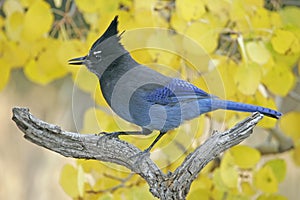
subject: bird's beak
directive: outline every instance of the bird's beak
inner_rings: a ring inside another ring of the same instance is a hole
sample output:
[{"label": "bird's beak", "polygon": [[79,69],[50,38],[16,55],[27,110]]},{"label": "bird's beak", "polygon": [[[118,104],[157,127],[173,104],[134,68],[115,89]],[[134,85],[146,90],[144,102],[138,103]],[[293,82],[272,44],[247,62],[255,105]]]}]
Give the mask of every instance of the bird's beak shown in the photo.
[{"label": "bird's beak", "polygon": [[69,60],[68,59],[68,63],[72,65],[82,65],[86,59],[87,56],[85,56],[83,57],[74,58]]}]

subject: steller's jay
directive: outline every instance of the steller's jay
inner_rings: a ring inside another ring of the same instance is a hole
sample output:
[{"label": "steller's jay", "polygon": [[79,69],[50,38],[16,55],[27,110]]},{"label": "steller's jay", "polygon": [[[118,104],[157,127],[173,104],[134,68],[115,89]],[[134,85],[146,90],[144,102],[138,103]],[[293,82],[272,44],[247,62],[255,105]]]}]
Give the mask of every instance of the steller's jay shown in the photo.
[{"label": "steller's jay", "polygon": [[93,44],[89,52],[86,56],[69,60],[69,64],[78,65],[84,64],[87,68],[97,76],[100,81],[100,86],[105,99],[114,112],[124,119],[141,127],[143,131],[121,132],[117,132],[115,136],[122,134],[130,135],[135,134],[147,135],[158,129],[160,133],[150,146],[144,151],[148,153],[158,140],[168,131],[177,127],[185,121],[196,117],[204,113],[219,109],[223,109],[247,112],[259,112],[267,116],[278,119],[282,114],[279,112],[271,109],[253,105],[230,101],[220,99],[213,95],[209,94],[186,81],[179,79],[166,76],[143,65],[136,62],[120,43],[120,39],[121,35],[118,35],[118,16],[116,16],[102,36]]}]

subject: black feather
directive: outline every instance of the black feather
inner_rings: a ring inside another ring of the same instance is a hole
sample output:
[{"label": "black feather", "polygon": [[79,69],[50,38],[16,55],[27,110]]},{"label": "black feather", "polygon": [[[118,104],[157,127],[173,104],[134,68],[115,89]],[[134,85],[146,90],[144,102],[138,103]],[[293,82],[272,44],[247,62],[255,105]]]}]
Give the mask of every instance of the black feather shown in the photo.
[{"label": "black feather", "polygon": [[118,16],[115,16],[115,17],[112,22],[111,22],[109,26],[101,37],[96,40],[92,46],[91,49],[92,50],[99,44],[108,38],[113,37],[111,36],[116,36],[118,33]]}]

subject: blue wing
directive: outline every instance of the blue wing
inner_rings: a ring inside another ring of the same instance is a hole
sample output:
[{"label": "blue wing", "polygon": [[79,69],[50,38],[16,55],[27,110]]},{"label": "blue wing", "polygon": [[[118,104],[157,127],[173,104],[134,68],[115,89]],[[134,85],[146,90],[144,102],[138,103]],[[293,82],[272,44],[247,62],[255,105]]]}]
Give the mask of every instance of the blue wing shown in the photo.
[{"label": "blue wing", "polygon": [[211,95],[195,86],[192,84],[186,81],[178,79],[172,79],[172,80],[168,85],[156,89],[147,95],[147,100],[153,103],[158,104],[164,105],[169,104],[177,103],[180,101],[189,101],[197,99],[212,98],[216,98],[216,96]]}]

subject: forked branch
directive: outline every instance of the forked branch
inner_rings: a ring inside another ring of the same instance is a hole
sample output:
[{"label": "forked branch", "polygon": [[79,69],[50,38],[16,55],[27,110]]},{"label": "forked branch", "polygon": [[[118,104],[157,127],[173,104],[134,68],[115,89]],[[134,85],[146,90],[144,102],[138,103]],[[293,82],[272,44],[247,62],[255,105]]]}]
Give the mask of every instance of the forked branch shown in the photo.
[{"label": "forked branch", "polygon": [[31,142],[67,157],[90,159],[115,163],[126,167],[146,180],[149,185],[151,193],[155,196],[161,199],[185,199],[189,191],[191,184],[195,179],[206,164],[220,154],[229,148],[240,143],[251,134],[254,127],[263,117],[261,113],[256,113],[237,124],[236,126],[222,133],[215,133],[193,152],[189,154],[181,165],[172,173],[164,174],[150,158],[148,154],[143,154],[142,151],[133,145],[117,138],[94,134],[84,134],[74,133],[62,130],[59,126],[47,123],[33,116],[27,108],[19,108],[13,108],[13,119],[19,128],[24,133],[24,137]]}]

